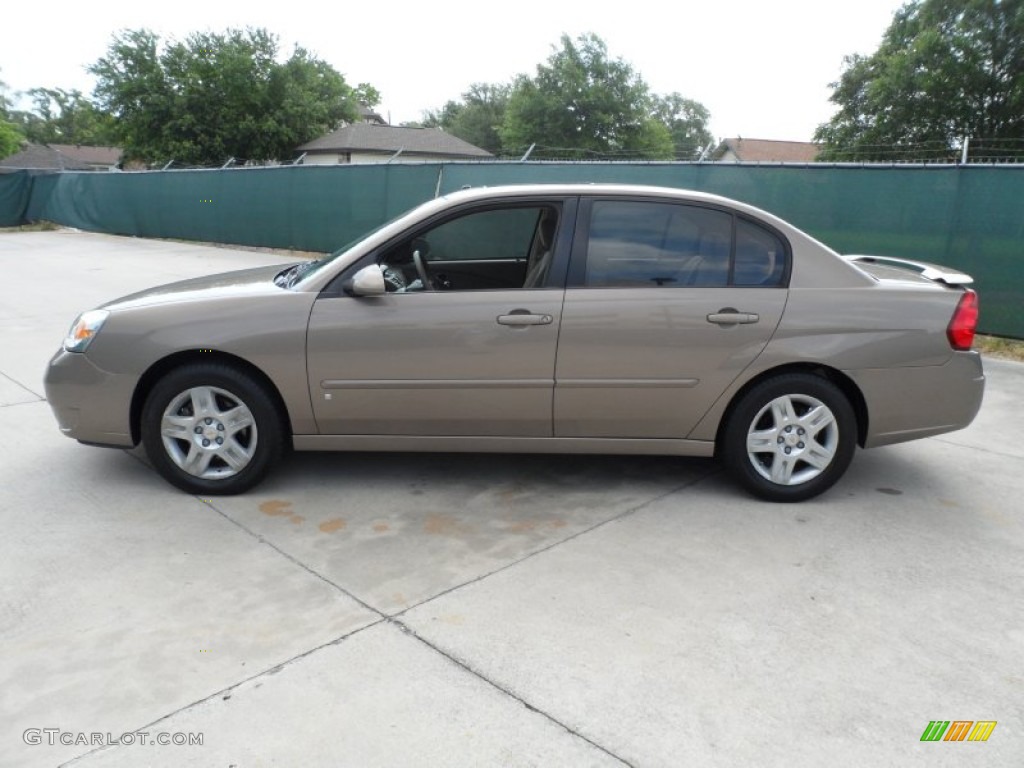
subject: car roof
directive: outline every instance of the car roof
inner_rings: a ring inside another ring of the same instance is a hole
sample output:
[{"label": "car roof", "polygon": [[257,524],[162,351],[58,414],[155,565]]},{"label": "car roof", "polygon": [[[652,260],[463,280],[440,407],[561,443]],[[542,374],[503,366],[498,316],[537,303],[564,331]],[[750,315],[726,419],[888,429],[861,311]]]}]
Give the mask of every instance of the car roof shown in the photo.
[{"label": "car roof", "polygon": [[769,212],[738,200],[706,192],[681,188],[650,185],[611,183],[523,183],[493,186],[467,187],[440,196],[435,200],[443,207],[452,204],[518,196],[555,195],[617,196],[658,197],[674,200],[725,206],[765,219],[789,229],[793,226]]},{"label": "car roof", "polygon": [[443,198],[455,202],[465,200],[487,199],[493,197],[507,197],[511,195],[605,195],[662,196],[732,205],[738,201],[714,194],[679,188],[650,185],[604,183],[524,183],[493,186],[467,187],[445,194]]}]

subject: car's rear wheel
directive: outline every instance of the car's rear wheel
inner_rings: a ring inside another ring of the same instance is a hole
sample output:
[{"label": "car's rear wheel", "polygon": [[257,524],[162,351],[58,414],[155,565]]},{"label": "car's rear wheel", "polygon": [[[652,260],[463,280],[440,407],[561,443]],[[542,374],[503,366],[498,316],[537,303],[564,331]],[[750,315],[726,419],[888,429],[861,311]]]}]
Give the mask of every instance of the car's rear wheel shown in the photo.
[{"label": "car's rear wheel", "polygon": [[789,502],[801,501],[817,495],[831,487],[845,472],[852,458],[856,444],[856,418],[850,402],[841,390],[830,381],[810,374],[795,373],[780,375],[759,383],[742,396],[730,413],[723,434],[723,458],[731,473],[741,485],[756,496],[772,501]]},{"label": "car's rear wheel", "polygon": [[187,365],[174,370],[157,383],[147,397],[141,416],[142,440],[150,461],[163,477],[182,490],[199,494],[231,494],[243,492],[262,480],[282,453],[283,435],[281,419],[273,400],[262,385],[246,373],[226,364],[212,363]]}]

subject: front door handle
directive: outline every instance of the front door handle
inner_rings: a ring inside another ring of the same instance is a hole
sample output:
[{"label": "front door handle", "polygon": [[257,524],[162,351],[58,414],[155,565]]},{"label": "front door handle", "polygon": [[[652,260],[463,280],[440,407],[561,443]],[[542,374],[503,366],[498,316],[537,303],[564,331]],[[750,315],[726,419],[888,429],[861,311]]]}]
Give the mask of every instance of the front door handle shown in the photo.
[{"label": "front door handle", "polygon": [[553,316],[545,314],[534,314],[524,309],[513,310],[508,314],[498,316],[496,320],[498,324],[516,327],[543,325],[551,324],[553,321]]},{"label": "front door handle", "polygon": [[710,323],[726,326],[726,325],[747,324],[755,323],[759,321],[759,315],[755,313],[740,312],[734,308],[726,307],[715,313],[708,314],[706,319]]}]

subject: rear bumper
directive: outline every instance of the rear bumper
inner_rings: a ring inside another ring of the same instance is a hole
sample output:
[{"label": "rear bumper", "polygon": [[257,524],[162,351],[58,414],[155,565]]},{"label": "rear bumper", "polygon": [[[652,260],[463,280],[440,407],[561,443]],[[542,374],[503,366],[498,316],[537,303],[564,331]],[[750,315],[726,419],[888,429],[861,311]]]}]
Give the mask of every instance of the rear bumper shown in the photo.
[{"label": "rear bumper", "polygon": [[130,419],[131,400],[136,381],[134,377],[110,373],[97,367],[82,353],[69,353],[62,349],[50,359],[44,379],[46,396],[62,434],[83,442],[116,447],[131,447],[135,444],[131,436]]},{"label": "rear bumper", "polygon": [[940,366],[855,370],[846,372],[858,385],[866,400],[869,423],[864,447],[875,447],[912,440],[962,429],[971,423],[979,411],[983,398],[985,379],[980,354],[973,352],[954,352],[948,362]]}]

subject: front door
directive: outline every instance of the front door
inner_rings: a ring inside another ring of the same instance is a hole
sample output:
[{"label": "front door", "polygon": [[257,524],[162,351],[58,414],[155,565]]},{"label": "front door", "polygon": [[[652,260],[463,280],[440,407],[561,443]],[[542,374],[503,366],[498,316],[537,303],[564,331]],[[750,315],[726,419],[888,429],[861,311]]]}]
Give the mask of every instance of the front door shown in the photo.
[{"label": "front door", "polygon": [[557,237],[566,208],[560,201],[493,203],[447,217],[397,239],[351,269],[376,262],[383,271],[389,292],[378,297],[323,294],[314,304],[307,337],[307,359],[310,394],[321,435],[551,436],[555,357],[563,298],[564,273],[556,275],[558,243],[567,238]]}]

